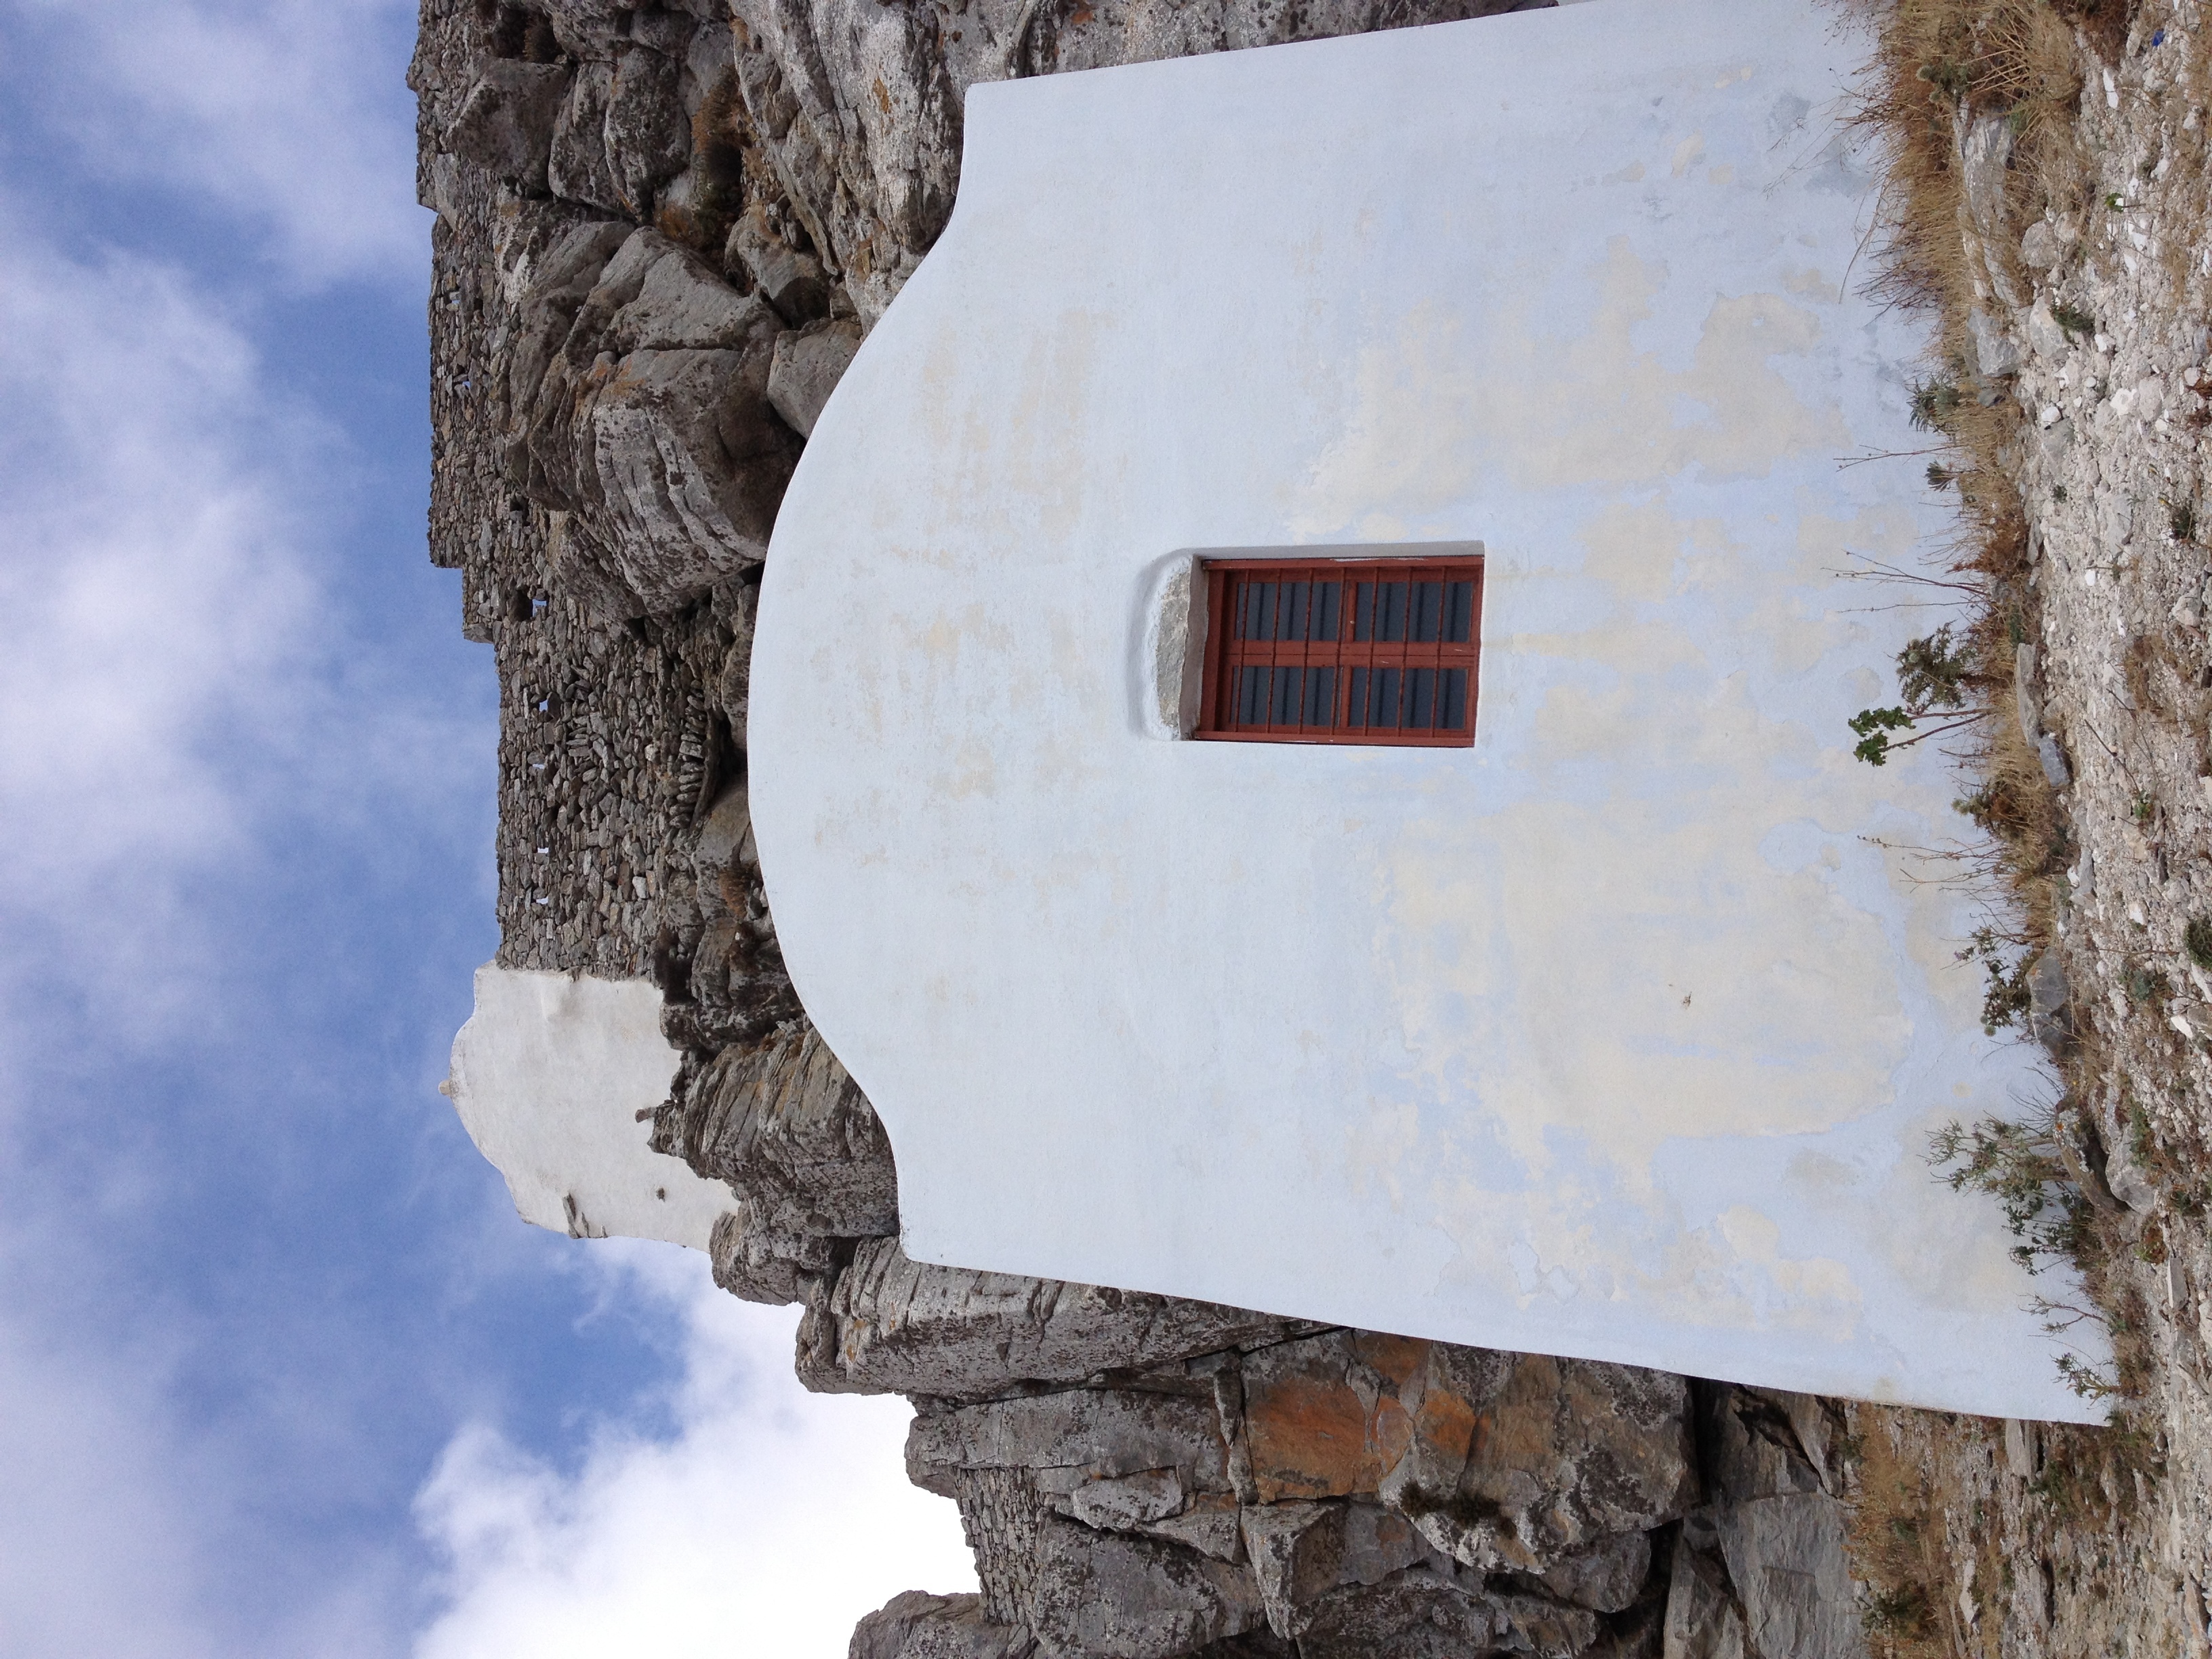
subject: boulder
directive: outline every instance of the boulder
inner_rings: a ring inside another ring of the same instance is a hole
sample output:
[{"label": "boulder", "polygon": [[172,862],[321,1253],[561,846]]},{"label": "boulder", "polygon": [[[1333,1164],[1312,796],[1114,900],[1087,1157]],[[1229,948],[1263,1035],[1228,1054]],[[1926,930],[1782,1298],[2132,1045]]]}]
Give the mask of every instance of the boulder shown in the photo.
[{"label": "boulder", "polygon": [[579,69],[549,133],[547,183],[556,195],[647,220],[652,216],[659,189],[684,171],[690,157],[690,128],[678,90],[681,68],[673,58],[639,45],[624,44],[611,57],[586,61]]},{"label": "boulder", "polygon": [[1429,1343],[1362,1333],[1335,1331],[1248,1353],[1242,1364],[1244,1430],[1257,1496],[1263,1503],[1374,1493],[1410,1444],[1413,1428],[1399,1392],[1428,1364]]},{"label": "boulder", "polygon": [[2072,782],[2070,769],[2062,746],[2055,734],[2045,733],[2037,743],[2038,757],[2047,781],[2054,789],[2066,789]]},{"label": "boulder", "polygon": [[1723,1383],[1695,1383],[1697,1436],[1703,1480],[1707,1494],[1716,1504],[1737,1503],[1774,1495],[1814,1492],[1824,1490],[1823,1477],[1804,1449],[1785,1399],[1808,1401],[1811,1396],[1790,1396]]},{"label": "boulder", "polygon": [[[571,232],[544,259],[520,307],[519,338],[508,376],[508,479],[550,512],[565,514],[556,568],[581,599],[617,616],[676,610],[760,560],[799,444],[765,400],[779,320],[763,301],[738,295],[696,255],[653,231],[636,231],[607,258],[608,228],[595,224]],[[597,279],[580,299],[575,291],[588,274]]]},{"label": "boulder", "polygon": [[1779,1495],[1721,1507],[1715,1516],[1729,1578],[1741,1601],[1751,1646],[1759,1655],[1789,1655],[1793,1659],[1864,1659],[1868,1651],[1864,1628],[1848,1567],[1846,1511],[1839,1500],[1817,1492]]},{"label": "boulder", "polygon": [[741,1201],[718,1219],[711,1234],[709,1250],[714,1283],[724,1291],[747,1301],[781,1306],[808,1302],[828,1281],[835,1267],[836,1241],[826,1235],[777,1228],[752,1205]]},{"label": "boulder", "polygon": [[793,429],[804,436],[810,435],[825,404],[859,349],[862,335],[857,323],[830,321],[781,335],[775,343],[767,383],[767,400]]},{"label": "boulder", "polygon": [[830,283],[819,261],[811,254],[796,251],[773,228],[757,203],[733,223],[725,244],[725,266],[743,270],[760,294],[790,326],[796,328],[829,315],[831,299]]},{"label": "boulder", "polygon": [[2033,645],[2022,644],[2015,650],[2014,674],[2016,720],[2024,742],[2033,746],[2039,738],[2041,728],[2039,701],[2034,686],[2038,651]]},{"label": "boulder", "polygon": [[2017,375],[2022,367],[2020,351],[2005,329],[1978,307],[1969,313],[1969,334],[1974,346],[1978,373],[1986,380]]},{"label": "boulder", "polygon": [[1698,1494],[1688,1433],[1686,1383],[1678,1376],[1601,1363],[1449,1347],[1431,1346],[1413,1411],[1411,1444],[1381,1486],[1382,1500],[1408,1517],[1437,1549],[1480,1571],[1538,1573],[1615,1534],[1648,1529],[1682,1515]]},{"label": "boulder", "polygon": [[2037,957],[2027,975],[2030,998],[2029,1023],[2031,1034],[2055,1055],[2061,1054],[2071,1038],[2070,989],[2063,960],[2055,948],[2046,950]]},{"label": "boulder", "polygon": [[[1182,1491],[1220,1492],[1227,1491],[1226,1450],[1211,1402],[1193,1397],[1129,1389],[1078,1389],[917,1415],[909,1431],[906,1450],[909,1477],[918,1486],[948,1496],[957,1493],[957,1473],[985,1468],[1074,1471],[1080,1479],[1066,1484],[1073,1492],[1086,1482],[1149,1475],[1157,1489],[1164,1474],[1172,1474],[1179,1498]],[[1164,1509],[1139,1519],[1158,1519]]]},{"label": "boulder", "polygon": [[548,169],[549,187],[555,196],[617,212],[627,212],[608,164],[605,137],[605,118],[614,85],[614,65],[609,61],[583,63],[577,71],[560,109],[552,136]]},{"label": "boulder", "polygon": [[748,1206],[749,1226],[777,1233],[812,1234],[838,1239],[888,1237],[898,1229],[896,1175],[890,1143],[865,1096],[811,1026],[802,1023],[757,1048],[724,1049],[692,1079],[680,1121],[656,1125],[655,1148],[678,1155],[703,1176],[725,1181]]},{"label": "boulder", "polygon": [[1609,1614],[1626,1609],[1637,1601],[1651,1573],[1652,1549],[1649,1534],[1632,1531],[1601,1541],[1595,1548],[1560,1559],[1536,1577],[1546,1592],[1558,1600]]},{"label": "boulder", "polygon": [[1759,1659],[1749,1644],[1743,1613],[1729,1582],[1725,1567],[1718,1557],[1693,1547],[1686,1537],[1678,1534],[1674,1549],[1662,1629],[1662,1659]]},{"label": "boulder", "polygon": [[1297,1323],[1219,1305],[1049,1280],[915,1263],[889,1238],[862,1243],[825,1304],[810,1310],[800,1327],[798,1367],[801,1381],[816,1391],[915,1394],[969,1400],[1005,1392],[1018,1381],[1076,1382],[1110,1370],[1144,1368],[1244,1344],[1279,1340],[1300,1330]]},{"label": "boulder", "polygon": [[1069,1514],[1085,1524],[1103,1530],[1136,1530],[1175,1514],[1184,1506],[1185,1492],[1178,1472],[1173,1467],[1139,1471],[1130,1475],[1089,1480],[1069,1494]]},{"label": "boulder", "polygon": [[603,124],[606,169],[621,207],[641,221],[651,218],[659,187],[681,173],[690,160],[691,134],[679,91],[679,64],[672,58],[635,44],[616,58]]},{"label": "boulder", "polygon": [[1171,1659],[1261,1626],[1265,1615],[1251,1577],[1243,1570],[1153,1539],[1097,1531],[1058,1516],[1046,1516],[1040,1525],[1027,1621],[1043,1651],[1060,1659]]},{"label": "boulder", "polygon": [[1479,1594],[1470,1595],[1449,1579],[1419,1569],[1376,1590],[1348,1589],[1324,1599],[1313,1610],[1297,1649],[1302,1659],[1373,1659],[1387,1654],[1392,1659],[1461,1659],[1500,1652],[1510,1638],[1510,1626],[1494,1601]]},{"label": "boulder", "polygon": [[776,507],[795,459],[787,434],[769,416],[765,399],[769,353],[763,349],[638,350],[614,363],[605,359],[580,382],[567,463],[576,500],[577,525],[586,527],[626,585],[653,613],[674,611],[764,557]]},{"label": "boulder", "polygon": [[531,193],[546,191],[548,163],[556,121],[568,86],[568,72],[561,66],[495,58],[486,62],[443,138],[443,148]]},{"label": "boulder", "polygon": [[1245,1508],[1243,1517],[1243,1540],[1273,1631],[1288,1639],[1304,1633],[1311,1606],[1342,1587],[1373,1585],[1431,1557],[1429,1548],[1403,1518],[1371,1504],[1292,1502]]},{"label": "boulder", "polygon": [[1202,1494],[1188,1498],[1183,1510],[1135,1528],[1144,1533],[1194,1550],[1216,1559],[1232,1563],[1244,1559],[1239,1505],[1233,1496],[1227,1494]]},{"label": "boulder", "polygon": [[1022,1628],[994,1623],[986,1615],[980,1595],[970,1594],[942,1596],[908,1590],[861,1620],[850,1641],[848,1659],[1030,1659],[1036,1650],[1035,1640]]}]

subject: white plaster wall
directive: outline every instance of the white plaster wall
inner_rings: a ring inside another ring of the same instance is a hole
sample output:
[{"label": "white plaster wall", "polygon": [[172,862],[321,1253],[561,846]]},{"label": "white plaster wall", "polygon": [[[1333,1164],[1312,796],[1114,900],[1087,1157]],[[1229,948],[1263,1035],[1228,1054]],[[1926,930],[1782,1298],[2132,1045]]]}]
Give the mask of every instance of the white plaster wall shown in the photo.
[{"label": "white plaster wall", "polygon": [[475,975],[475,1011],[454,1039],[448,1081],[443,1085],[479,1151],[504,1175],[518,1212],[526,1222],[580,1237],[633,1237],[708,1249],[713,1223],[735,1203],[726,1186],[697,1177],[680,1158],[654,1152],[648,1144],[651,1125],[637,1115],[665,1102],[681,1058],[660,1034],[660,993],[644,981],[613,981],[485,965]]},{"label": "white plaster wall", "polygon": [[[919,1259],[1169,1292],[1419,1335],[1626,1361],[1754,1382],[2017,1416],[2091,1415],[2061,1384],[1995,1209],[1938,1187],[1922,1158],[1929,1127],[2037,1091],[2027,1054],[1981,1036],[1977,980],[1951,957],[1976,917],[1902,852],[1960,832],[1939,757],[1855,763],[1846,717],[1893,696],[1893,654],[1935,619],[1834,574],[1855,551],[1905,563],[1942,519],[1906,462],[1838,470],[1862,447],[1911,450],[1903,380],[1921,337],[1846,290],[1874,181],[1836,139],[1840,88],[1863,51],[1829,12],[1779,0],[1610,0],[1603,5],[974,88],[960,201],[949,231],[866,343],[819,422],[780,516],[763,592],[749,731],[753,818],[782,949],[807,1008],[883,1115],[898,1156],[907,1250]],[[1152,608],[1163,574],[1188,549],[1481,540],[1489,556],[1477,743],[1470,750],[1362,750],[1175,741],[1163,734]]]}]

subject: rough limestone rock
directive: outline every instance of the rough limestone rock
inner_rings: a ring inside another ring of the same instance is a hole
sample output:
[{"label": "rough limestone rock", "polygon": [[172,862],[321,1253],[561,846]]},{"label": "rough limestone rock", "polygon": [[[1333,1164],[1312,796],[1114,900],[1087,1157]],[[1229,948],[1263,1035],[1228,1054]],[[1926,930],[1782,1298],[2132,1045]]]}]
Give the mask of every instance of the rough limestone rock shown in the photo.
[{"label": "rough limestone rock", "polygon": [[855,1630],[848,1650],[848,1659],[1030,1659],[1036,1650],[1035,1640],[1025,1631],[990,1621],[985,1615],[979,1595],[939,1596],[910,1590],[896,1596],[882,1608],[865,1617]]},{"label": "rough limestone rock", "polygon": [[824,405],[857,351],[861,336],[857,324],[831,320],[780,336],[775,347],[767,387],[769,402],[794,429],[809,437]]},{"label": "rough limestone rock", "polygon": [[1312,1610],[1296,1651],[1304,1659],[1364,1659],[1386,1653],[1395,1659],[1455,1659],[1503,1651],[1510,1631],[1499,1609],[1486,1597],[1468,1595],[1447,1577],[1420,1571],[1392,1581],[1376,1592],[1347,1591],[1325,1599]]},{"label": "rough limestone rock", "polygon": [[1036,1581],[1027,1607],[1028,1622],[1043,1651],[1060,1659],[1169,1659],[1258,1626],[1265,1616],[1252,1577],[1225,1564],[1150,1539],[1093,1530],[1074,1522],[1048,1516],[1042,1522],[1036,1547]]},{"label": "rough limestone rock", "polygon": [[818,259],[792,246],[792,234],[757,203],[734,222],[725,244],[725,266],[742,273],[787,323],[794,328],[829,315],[832,303],[832,287]]},{"label": "rough limestone rock", "polygon": [[1127,1477],[1150,1472],[1174,1472],[1182,1488],[1195,1492],[1228,1492],[1227,1450],[1210,1400],[1131,1389],[1073,1389],[917,1415],[908,1437],[907,1456],[909,1476],[919,1486],[951,1496],[956,1488],[951,1478],[954,1472],[985,1468],[1072,1471],[1082,1480]]},{"label": "rough limestone rock", "polygon": [[556,65],[495,58],[485,64],[444,138],[449,153],[487,168],[498,178],[540,192],[546,187],[548,159],[558,113],[569,77],[567,71]]},{"label": "rough limestone rock", "polygon": [[1639,1531],[1618,1534],[1583,1553],[1563,1559],[1536,1577],[1545,1590],[1557,1599],[1604,1613],[1616,1613],[1629,1607],[1641,1595],[1650,1576],[1653,1555],[1650,1535]]},{"label": "rough limestone rock", "polygon": [[1233,1309],[1083,1285],[915,1263],[890,1238],[862,1243],[825,1304],[810,1308],[799,1332],[799,1376],[809,1387],[823,1392],[895,1392],[958,1398],[1001,1391],[1016,1381],[1075,1382],[1109,1370],[1142,1368],[1237,1345],[1278,1340],[1298,1329],[1297,1324]]},{"label": "rough limestone rock", "polygon": [[723,1180],[751,1206],[757,1227],[839,1238],[888,1237],[897,1229],[896,1179],[889,1141],[866,1097],[811,1027],[802,1025],[755,1049],[724,1049],[697,1076],[675,1133],[655,1137],[655,1149],[681,1155],[694,1169]]},{"label": "rough limestone rock", "polygon": [[1731,1582],[1741,1597],[1753,1650],[1759,1654],[1787,1654],[1796,1659],[1863,1659],[1867,1651],[1865,1634],[1846,1570],[1846,1516],[1843,1505],[1821,1492],[1779,1495],[1726,1506],[1718,1516],[1720,1542]]},{"label": "rough limestone rock", "polygon": [[1373,1494],[1403,1456],[1413,1437],[1413,1420],[1401,1394],[1425,1377],[1431,1344],[1403,1339],[1336,1331],[1247,1354],[1241,1367],[1244,1418],[1256,1495],[1263,1501]]},{"label": "rough limestone rock", "polygon": [[[806,1020],[783,965],[750,830],[744,745],[752,624],[770,526],[805,439],[866,332],[944,228],[957,192],[963,99],[976,82],[1515,10],[1528,0],[1098,0],[1086,4],[917,0],[427,0],[410,82],[420,97],[418,195],[433,209],[431,557],[461,574],[463,633],[495,651],[500,681],[499,961],[505,966],[652,979],[683,1063],[653,1138],[733,1194],[711,1242],[716,1281],[743,1297],[805,1306],[797,1365],[810,1387],[913,1395],[909,1473],[957,1501],[978,1563],[978,1596],[902,1595],[860,1626],[854,1659],[1029,1659],[1034,1655],[1370,1659],[1513,1653],[1649,1659],[1752,1659],[1751,1633],[1834,1645],[1849,1606],[1835,1516],[1840,1436],[1820,1402],[1697,1383],[1677,1378],[1290,1322],[1239,1310],[913,1262],[898,1249],[896,1174],[875,1114]],[[2126,384],[2137,413],[2182,396],[2138,374]],[[2036,361],[2078,350],[2056,322],[2028,341]],[[1980,196],[2005,187],[1983,156]]]},{"label": "rough limestone rock", "polygon": [[556,244],[521,304],[521,347],[510,367],[508,468],[511,482],[540,506],[564,514],[564,572],[571,586],[617,615],[660,612],[679,606],[760,562],[799,445],[798,436],[769,407],[766,393],[781,319],[763,300],[740,295],[695,252],[649,229],[629,234],[595,273],[589,267],[611,238],[596,222],[574,228]]},{"label": "rough limestone rock", "polygon": [[1246,1509],[1243,1518],[1244,1541],[1272,1629],[1285,1638],[1300,1636],[1311,1620],[1314,1605],[1344,1586],[1375,1586],[1404,1569],[1430,1560],[1433,1553],[1405,1519],[1370,1504],[1291,1502]]},{"label": "rough limestone rock", "polygon": [[1698,1494],[1687,1423],[1688,1389],[1680,1378],[1606,1364],[1523,1355],[1483,1355],[1434,1344],[1419,1382],[1410,1444],[1380,1489],[1384,1501],[1405,1514],[1439,1550],[1473,1567],[1538,1572],[1620,1532],[1650,1529],[1685,1513]]},{"label": "rough limestone rock", "polygon": [[1187,1495],[1179,1472],[1171,1467],[1139,1471],[1129,1475],[1088,1480],[1069,1495],[1068,1513],[1084,1524],[1103,1530],[1139,1531],[1183,1510]]},{"label": "rough limestone rock", "polygon": [[1716,1553],[1693,1547],[1686,1534],[1676,1537],[1663,1625],[1664,1659],[1753,1659],[1741,1608],[1734,1597],[1726,1569]]}]

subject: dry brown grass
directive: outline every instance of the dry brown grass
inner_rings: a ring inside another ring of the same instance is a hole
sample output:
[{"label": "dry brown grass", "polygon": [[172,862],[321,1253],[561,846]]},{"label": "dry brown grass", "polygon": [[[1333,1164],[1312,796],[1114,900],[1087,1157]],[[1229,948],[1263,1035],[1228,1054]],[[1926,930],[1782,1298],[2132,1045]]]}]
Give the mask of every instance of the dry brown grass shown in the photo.
[{"label": "dry brown grass", "polygon": [[[2011,261],[2019,228],[2062,191],[2080,190],[2072,125],[2084,74],[2081,27],[2125,18],[2123,0],[1845,0],[1871,19],[1878,52],[1861,86],[1857,125],[1878,137],[1887,161],[1874,291],[1893,303],[1934,313],[1937,338],[1917,404],[1920,419],[1941,437],[1961,503],[1957,534],[1940,555],[1950,577],[1972,589],[1977,611],[1965,629],[1978,666],[1970,688],[1986,713],[1956,756],[1971,781],[1975,822],[1995,839],[2001,935],[2033,952],[2051,939],[2058,873],[2069,856],[2063,816],[2038,759],[2011,713],[2015,647],[2039,633],[2028,575],[2027,520],[2009,465],[2028,434],[2015,401],[1983,386],[1974,371],[1968,317],[1999,288],[2021,285]],[[1978,226],[1967,200],[1958,142],[1969,124],[2001,116],[2010,131],[2014,160],[1996,223]]]},{"label": "dry brown grass", "polygon": [[1929,1488],[1928,1472],[1898,1444],[1898,1413],[1861,1407],[1856,1413],[1863,1424],[1850,1532],[1854,1568],[1867,1590],[1865,1619],[1869,1644],[1878,1659],[1948,1659],[1954,1652],[1954,1615],[1945,1588],[1955,1581],[1948,1559],[1939,1505]]}]

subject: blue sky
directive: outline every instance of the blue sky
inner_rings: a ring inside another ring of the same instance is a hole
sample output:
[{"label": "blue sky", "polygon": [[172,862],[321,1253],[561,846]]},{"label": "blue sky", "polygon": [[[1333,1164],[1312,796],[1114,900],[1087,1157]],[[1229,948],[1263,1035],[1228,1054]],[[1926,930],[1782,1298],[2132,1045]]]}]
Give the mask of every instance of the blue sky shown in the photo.
[{"label": "blue sky", "polygon": [[489,652],[459,638],[457,580],[425,560],[427,214],[412,203],[411,5],[368,0],[0,0],[0,1649],[13,1656],[685,1654],[842,1655],[853,1620],[898,1589],[971,1585],[952,1506],[905,1486],[902,1403],[808,1398],[788,1376],[792,1316],[714,1293],[698,1257],[659,1246],[581,1245],[524,1227],[436,1091],[476,964],[490,955],[495,701]]}]

